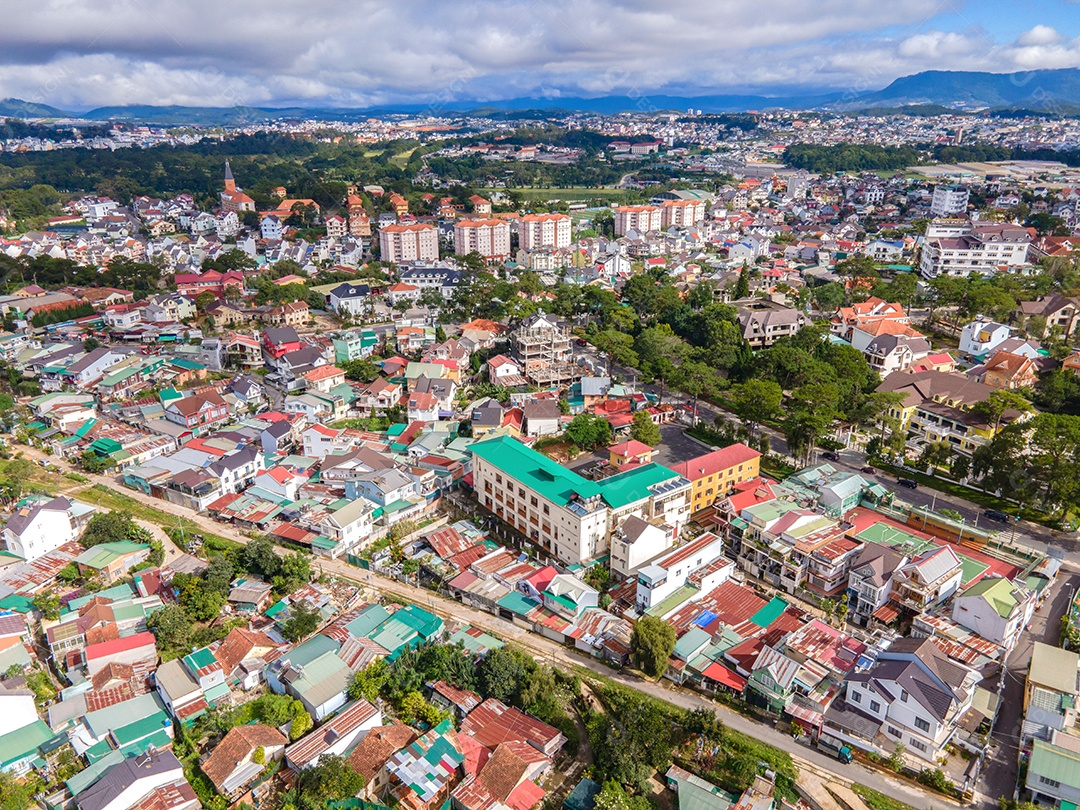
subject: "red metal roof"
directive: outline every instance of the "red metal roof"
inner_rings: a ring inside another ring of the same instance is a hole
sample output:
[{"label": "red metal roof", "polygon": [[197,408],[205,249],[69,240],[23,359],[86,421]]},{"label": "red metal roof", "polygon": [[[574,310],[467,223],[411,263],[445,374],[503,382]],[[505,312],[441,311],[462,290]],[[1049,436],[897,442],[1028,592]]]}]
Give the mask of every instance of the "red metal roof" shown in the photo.
[{"label": "red metal roof", "polygon": [[130,636],[91,645],[86,648],[86,657],[87,661],[130,650],[145,646],[155,647],[155,636],[150,632],[142,632]]},{"label": "red metal roof", "polygon": [[735,672],[719,663],[714,661],[706,669],[703,673],[703,677],[714,681],[722,685],[741,693],[744,689],[747,683],[747,679]]}]

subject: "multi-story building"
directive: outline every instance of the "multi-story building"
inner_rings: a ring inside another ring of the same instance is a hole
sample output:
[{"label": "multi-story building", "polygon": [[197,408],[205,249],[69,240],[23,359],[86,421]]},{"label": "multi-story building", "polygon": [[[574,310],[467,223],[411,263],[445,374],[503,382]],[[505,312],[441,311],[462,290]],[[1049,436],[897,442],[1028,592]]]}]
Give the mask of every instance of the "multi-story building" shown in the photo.
[{"label": "multi-story building", "polygon": [[738,484],[757,478],[760,472],[760,453],[744,444],[737,443],[727,447],[718,449],[673,466],[673,469],[691,482],[691,512],[696,513],[712,505],[718,499],[728,496]]},{"label": "multi-story building", "polygon": [[557,385],[571,382],[581,376],[581,370],[573,361],[573,351],[571,334],[567,328],[561,326],[553,316],[538,314],[526,319],[511,335],[512,354],[529,382],[538,386]]},{"label": "multi-story building", "polygon": [[738,321],[744,337],[752,349],[768,348],[782,337],[791,336],[810,323],[810,319],[800,310],[778,303],[763,299],[746,299],[732,302],[738,308]]},{"label": "multi-story building", "polygon": [[[884,545],[868,542],[860,549],[851,562],[848,580],[848,600],[850,608],[849,619],[859,625],[867,625],[872,617],[882,619],[887,618],[885,614],[875,616],[889,601],[895,571],[908,562],[908,557]],[[892,610],[888,617],[895,617],[896,611]]]},{"label": "multi-story building", "polygon": [[[873,666],[847,676],[845,698],[847,705],[857,710],[861,719],[859,736],[841,737],[845,742],[864,747],[867,736],[878,753],[891,753],[897,743],[904,745],[909,752],[931,763],[935,762],[960,727],[960,721],[971,706],[975,687],[982,678],[978,673],[951,660],[931,639],[902,638],[897,640],[886,650],[880,652]],[[844,730],[832,726],[833,709],[826,713],[823,734]],[[875,733],[870,733],[872,724],[877,726]]]},{"label": "multi-story building", "polygon": [[1025,587],[1000,577],[984,577],[954,598],[952,604],[952,617],[955,622],[988,640],[1000,644],[1010,650],[1014,647],[1033,612],[1036,602],[1034,593]]},{"label": "multi-story building", "polygon": [[559,249],[569,247],[572,240],[572,222],[570,216],[553,212],[552,214],[531,214],[523,216],[518,222],[520,248],[527,251],[548,247]]},{"label": "multi-story building", "polygon": [[967,187],[961,185],[951,184],[949,185],[938,185],[934,187],[930,210],[932,215],[936,217],[951,217],[966,214],[969,198],[969,191]]},{"label": "multi-story building", "polygon": [[704,200],[665,200],[660,204],[661,214],[661,224],[664,229],[671,227],[690,227],[705,219],[706,204]]},{"label": "multi-story building", "polygon": [[625,235],[632,230],[640,233],[661,230],[663,226],[663,220],[660,207],[648,205],[640,206],[620,206],[615,209],[615,233],[620,236]]},{"label": "multi-story building", "polygon": [[510,256],[510,227],[507,222],[497,219],[468,219],[457,222],[454,227],[454,240],[455,252],[459,255],[466,255],[472,252],[477,252],[488,260],[500,260]]},{"label": "multi-story building", "polygon": [[946,220],[928,225],[919,271],[924,278],[935,278],[941,275],[960,276],[965,277],[974,272],[986,275],[1014,271],[1028,263],[1027,253],[1031,240],[1030,232],[1020,226],[1007,223],[972,223],[967,221]]},{"label": "multi-story building", "polygon": [[472,444],[474,488],[481,504],[564,564],[578,564],[593,560],[609,551],[611,534],[631,516],[669,526],[673,537],[677,537],[689,514],[690,482],[672,470],[657,464],[642,465],[599,481],[588,480],[510,437],[501,437]]},{"label": "multi-story building", "polygon": [[439,256],[438,230],[436,225],[424,223],[412,223],[410,224],[394,224],[383,226],[379,230],[380,257],[382,261],[397,263],[415,261],[437,261]]},{"label": "multi-story building", "polygon": [[918,613],[930,607],[943,603],[959,589],[962,578],[962,563],[950,546],[941,546],[918,555],[897,570],[894,575],[892,599],[899,605],[914,613]]}]

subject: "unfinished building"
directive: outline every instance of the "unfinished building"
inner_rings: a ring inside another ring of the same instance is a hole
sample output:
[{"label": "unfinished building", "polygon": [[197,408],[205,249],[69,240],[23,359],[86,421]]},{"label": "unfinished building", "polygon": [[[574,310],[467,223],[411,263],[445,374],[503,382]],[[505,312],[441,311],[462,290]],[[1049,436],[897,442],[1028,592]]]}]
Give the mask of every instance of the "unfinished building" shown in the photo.
[{"label": "unfinished building", "polygon": [[568,385],[581,376],[581,369],[574,363],[572,338],[569,329],[560,326],[554,316],[539,314],[525,320],[511,335],[512,352],[528,382],[539,387]]}]

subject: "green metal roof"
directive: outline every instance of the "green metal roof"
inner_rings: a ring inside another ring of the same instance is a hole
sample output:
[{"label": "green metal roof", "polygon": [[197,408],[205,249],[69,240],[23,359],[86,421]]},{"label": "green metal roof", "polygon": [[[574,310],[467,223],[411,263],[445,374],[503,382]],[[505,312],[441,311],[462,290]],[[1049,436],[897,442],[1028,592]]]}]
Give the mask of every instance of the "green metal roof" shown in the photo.
[{"label": "green metal roof", "polygon": [[0,767],[6,767],[29,756],[36,751],[39,746],[54,736],[52,731],[45,723],[38,719],[26,726],[0,736]]},{"label": "green metal roof", "polygon": [[1068,750],[1036,738],[1033,742],[1033,748],[1029,768],[1029,783],[1037,785],[1040,781],[1031,777],[1040,776],[1061,783],[1061,785],[1076,789],[1080,788],[1080,754]]},{"label": "green metal roof", "polygon": [[560,465],[551,459],[512,438],[504,436],[472,444],[469,449],[472,453],[497,467],[521,482],[530,486],[547,499],[560,505],[566,505],[576,495],[584,499],[600,495],[611,508],[620,508],[648,496],[650,487],[679,476],[675,472],[658,464],[648,464],[610,477],[600,482],[591,481]]},{"label": "green metal roof", "polygon": [[539,606],[539,603],[516,591],[512,591],[495,603],[500,607],[510,611],[515,614],[522,616],[527,616]]},{"label": "green metal roof", "polygon": [[118,746],[122,747],[131,743],[145,738],[164,728],[169,721],[168,715],[162,711],[158,711],[148,716],[112,730],[112,735]]},{"label": "green metal roof", "polygon": [[1017,601],[1013,595],[1014,587],[1009,581],[1003,578],[986,578],[977,582],[964,592],[962,596],[980,596],[1003,618],[1008,618],[1016,607]]},{"label": "green metal roof", "polygon": [[124,540],[102,543],[91,547],[76,557],[75,561],[80,564],[98,570],[104,569],[124,556],[149,549],[149,545]]},{"label": "green metal roof", "polygon": [[213,652],[208,648],[204,647],[195,651],[188,655],[183,657],[183,661],[190,671],[195,672],[201,669],[212,666],[217,660]]},{"label": "green metal roof", "polygon": [[771,601],[749,618],[751,622],[763,628],[767,627],[781,615],[788,606],[788,603],[779,597],[773,597]]}]

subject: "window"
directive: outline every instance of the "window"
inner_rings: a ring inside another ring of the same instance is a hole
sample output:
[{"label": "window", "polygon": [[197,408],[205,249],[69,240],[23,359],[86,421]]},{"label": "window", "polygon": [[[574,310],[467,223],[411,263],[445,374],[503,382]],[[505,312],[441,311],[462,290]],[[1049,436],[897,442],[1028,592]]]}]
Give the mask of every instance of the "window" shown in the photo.
[{"label": "window", "polygon": [[916,717],[914,721],[915,727],[924,732],[929,732],[930,728],[929,722],[922,718]]},{"label": "window", "polygon": [[912,747],[925,753],[928,749],[927,745],[913,737],[909,738],[909,742]]},{"label": "window", "polygon": [[908,700],[908,694],[905,689],[904,691],[902,688],[901,693],[901,701],[906,703]]},{"label": "window", "polygon": [[881,709],[880,702],[873,700],[871,700],[869,705],[870,707],[870,711],[875,713],[879,713]]},{"label": "window", "polygon": [[900,738],[901,734],[900,730],[897,728],[892,726],[888,726],[888,733],[892,736]]},{"label": "window", "polygon": [[1053,788],[1060,788],[1060,782],[1040,775],[1039,780],[1041,784],[1046,785]]},{"label": "window", "polygon": [[852,701],[857,703],[861,703],[862,699],[861,693],[857,692],[851,692],[850,697]]}]

